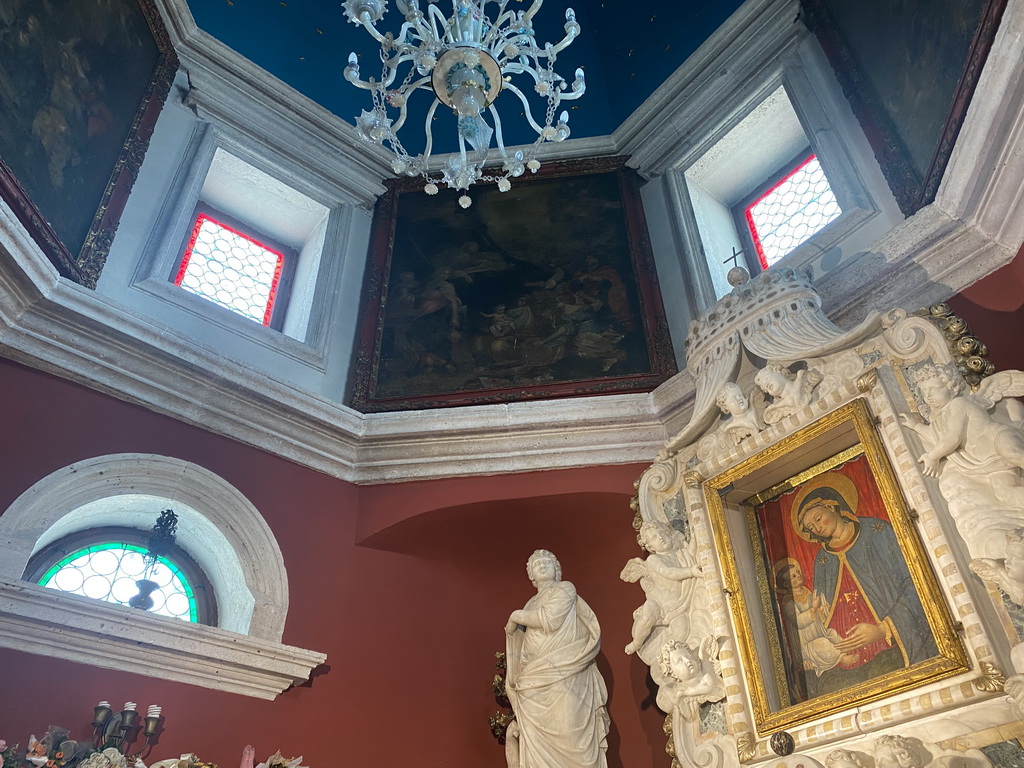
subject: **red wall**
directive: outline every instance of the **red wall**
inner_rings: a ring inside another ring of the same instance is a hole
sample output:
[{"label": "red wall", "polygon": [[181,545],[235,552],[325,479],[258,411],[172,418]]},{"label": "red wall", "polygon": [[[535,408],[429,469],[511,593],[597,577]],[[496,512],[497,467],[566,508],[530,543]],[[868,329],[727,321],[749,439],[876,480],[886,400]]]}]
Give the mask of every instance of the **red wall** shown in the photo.
[{"label": "red wall", "polygon": [[603,623],[604,645],[598,662],[609,686],[612,723],[608,765],[668,767],[661,724],[645,665],[621,651],[629,639],[632,611],[644,600],[640,589],[617,579],[625,560],[638,554],[628,501],[643,465],[364,487],[353,486],[229,440],[11,362],[0,360],[0,402],[4,403],[0,510],[41,477],[73,462],[112,452],[160,453],[197,463],[231,482],[261,511],[278,539],[288,569],[291,601],[284,642],[328,653],[329,673],[270,702],[0,649],[0,739],[20,743],[54,723],[71,729],[73,737],[86,738],[93,705],[100,699],[162,704],[166,720],[155,760],[191,751],[224,767],[235,766],[245,743],[253,743],[261,760],[279,747],[286,755],[303,754],[311,768],[438,766],[461,768],[504,767],[503,752],[490,735],[486,718],[497,709],[490,690],[494,652],[503,648],[505,620],[533,594],[524,563],[535,547],[550,548]]},{"label": "red wall", "polygon": [[967,321],[975,336],[989,347],[989,358],[999,370],[1024,369],[1024,275],[1024,245],[1015,259],[1009,264],[986,277],[952,298],[948,302],[955,312]]}]

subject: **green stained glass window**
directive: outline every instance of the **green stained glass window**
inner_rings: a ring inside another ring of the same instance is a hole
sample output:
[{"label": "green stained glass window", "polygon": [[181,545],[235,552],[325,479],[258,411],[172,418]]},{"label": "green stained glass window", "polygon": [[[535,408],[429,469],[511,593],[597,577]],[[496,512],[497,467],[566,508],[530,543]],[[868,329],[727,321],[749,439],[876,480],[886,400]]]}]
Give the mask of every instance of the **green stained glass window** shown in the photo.
[{"label": "green stained glass window", "polygon": [[149,612],[193,622],[199,622],[199,608],[193,587],[185,573],[171,559],[161,556],[149,568],[144,560],[145,547],[128,543],[105,542],[79,548],[61,558],[46,570],[38,581],[42,586],[127,606],[132,597],[139,593],[138,580],[147,579],[157,584],[151,595],[155,603]]}]

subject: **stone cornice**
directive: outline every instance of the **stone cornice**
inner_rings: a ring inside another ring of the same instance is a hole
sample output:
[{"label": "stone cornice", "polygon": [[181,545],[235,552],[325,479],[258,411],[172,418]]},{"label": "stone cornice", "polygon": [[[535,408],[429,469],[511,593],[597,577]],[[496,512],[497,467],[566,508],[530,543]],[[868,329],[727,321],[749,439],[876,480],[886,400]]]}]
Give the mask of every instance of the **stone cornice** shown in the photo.
[{"label": "stone cornice", "polygon": [[270,700],[289,687],[306,681],[315,667],[325,661],[327,655],[218,629],[68,594],[21,581],[0,580],[0,646],[66,660]]}]

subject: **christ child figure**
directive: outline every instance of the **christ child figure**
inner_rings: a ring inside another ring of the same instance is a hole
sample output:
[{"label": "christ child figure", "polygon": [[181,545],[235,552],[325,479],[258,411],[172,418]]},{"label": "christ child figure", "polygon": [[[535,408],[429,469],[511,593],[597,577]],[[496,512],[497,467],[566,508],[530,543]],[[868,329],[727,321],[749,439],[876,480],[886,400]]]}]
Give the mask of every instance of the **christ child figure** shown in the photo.
[{"label": "christ child figure", "polygon": [[840,633],[824,626],[826,607],[820,593],[811,591],[806,585],[800,564],[791,557],[775,563],[775,586],[782,611],[789,625],[791,633],[795,628],[804,670],[812,671],[818,676],[838,665],[843,658],[843,654],[835,645],[841,641]]}]

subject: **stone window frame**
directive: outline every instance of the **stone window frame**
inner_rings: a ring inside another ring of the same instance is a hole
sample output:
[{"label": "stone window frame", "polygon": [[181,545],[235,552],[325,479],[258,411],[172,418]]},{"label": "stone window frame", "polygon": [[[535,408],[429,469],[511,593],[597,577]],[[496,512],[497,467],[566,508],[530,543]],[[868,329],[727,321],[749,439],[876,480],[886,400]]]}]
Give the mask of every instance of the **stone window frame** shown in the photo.
[{"label": "stone window frame", "polygon": [[[235,488],[211,471],[184,460],[152,454],[113,454],[79,461],[45,476],[17,498],[0,518],[0,617],[7,626],[0,645],[27,652],[267,699],[309,678],[312,669],[326,660],[325,654],[281,644],[288,607],[287,573],[279,546],[261,513]],[[54,541],[77,531],[103,527],[112,523],[143,528],[160,506],[172,506],[180,518],[178,542],[207,573],[218,601],[218,626],[203,626],[56,591],[21,578],[32,555]]]}]

